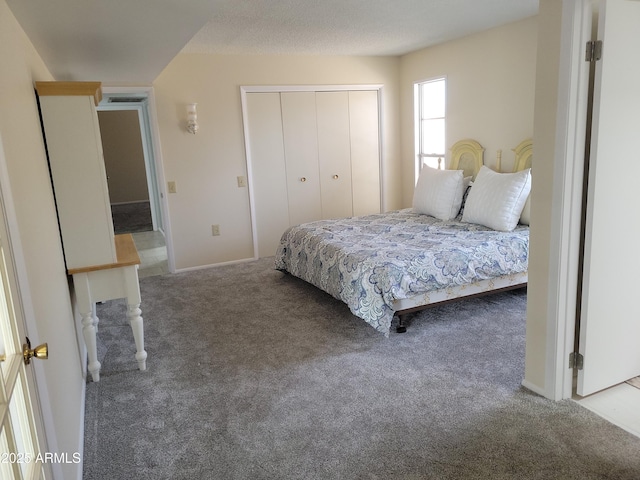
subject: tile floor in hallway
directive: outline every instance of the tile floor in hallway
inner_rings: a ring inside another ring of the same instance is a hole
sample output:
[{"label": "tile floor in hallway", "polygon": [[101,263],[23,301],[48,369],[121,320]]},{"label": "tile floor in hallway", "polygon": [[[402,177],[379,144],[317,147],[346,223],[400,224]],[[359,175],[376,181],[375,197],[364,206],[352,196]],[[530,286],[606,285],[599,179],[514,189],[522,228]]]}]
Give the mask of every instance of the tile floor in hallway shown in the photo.
[{"label": "tile floor in hallway", "polygon": [[168,273],[167,251],[163,233],[158,231],[148,231],[146,232],[132,233],[141,261],[138,273],[140,278],[151,276],[160,275]]},{"label": "tile floor in hallway", "polygon": [[584,407],[596,413],[610,422],[639,437],[640,437],[640,389],[627,383],[623,383],[586,397],[576,397],[575,400]]}]

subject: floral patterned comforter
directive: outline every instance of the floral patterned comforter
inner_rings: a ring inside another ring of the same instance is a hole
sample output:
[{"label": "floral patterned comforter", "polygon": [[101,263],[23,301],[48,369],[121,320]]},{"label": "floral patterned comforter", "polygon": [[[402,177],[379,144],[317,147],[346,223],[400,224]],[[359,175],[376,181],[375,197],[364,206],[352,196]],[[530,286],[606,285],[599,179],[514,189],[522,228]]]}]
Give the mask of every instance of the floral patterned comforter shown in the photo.
[{"label": "floral patterned comforter", "polygon": [[275,258],[275,269],[287,272],[312,284],[346,303],[354,314],[363,319],[377,330],[388,336],[394,312],[392,305],[394,300],[412,297],[419,294],[452,286],[464,285],[509,274],[526,272],[528,263],[529,227],[520,225],[512,232],[498,232],[485,227],[456,220],[444,221],[406,209],[388,213],[334,220],[322,220],[292,227],[283,233]]}]

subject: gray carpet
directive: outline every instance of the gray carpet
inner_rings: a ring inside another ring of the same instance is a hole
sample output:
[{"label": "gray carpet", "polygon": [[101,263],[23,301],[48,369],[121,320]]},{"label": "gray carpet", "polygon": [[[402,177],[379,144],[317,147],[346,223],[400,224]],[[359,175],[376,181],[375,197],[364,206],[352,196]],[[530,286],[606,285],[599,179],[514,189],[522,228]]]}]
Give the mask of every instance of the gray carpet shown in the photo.
[{"label": "gray carpet", "polygon": [[181,274],[141,279],[148,371],[137,372],[132,337],[126,321],[123,301],[100,304],[99,351],[103,368],[100,382],[87,384],[84,479],[591,479],[640,479],[640,440],[571,401],[551,402],[522,388],[524,350],[526,291],[520,290],[441,306],[415,315],[407,332],[386,338],[350,313],[345,305],[301,281],[272,269],[272,259]]},{"label": "gray carpet", "polygon": [[111,205],[112,217],[114,225],[114,233],[116,234],[144,232],[153,230],[153,226],[150,206],[150,202],[140,202],[124,204]]}]

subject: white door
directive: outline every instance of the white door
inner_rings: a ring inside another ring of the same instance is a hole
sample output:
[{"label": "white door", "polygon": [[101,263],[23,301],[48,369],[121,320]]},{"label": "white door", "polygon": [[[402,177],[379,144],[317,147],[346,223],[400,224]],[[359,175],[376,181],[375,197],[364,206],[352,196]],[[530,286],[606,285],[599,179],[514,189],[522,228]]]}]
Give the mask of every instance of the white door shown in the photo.
[{"label": "white door", "polygon": [[640,236],[640,215],[638,211],[638,180],[640,176],[640,146],[637,139],[640,134],[640,63],[636,60],[640,47],[640,2],[627,0],[600,1],[599,14],[598,38],[603,41],[602,59],[597,62],[593,104],[593,121],[585,238],[584,278],[579,350],[584,357],[584,366],[578,375],[577,394],[584,396],[640,375],[640,313],[637,307],[637,276],[640,271],[640,258],[637,240]]},{"label": "white door", "polygon": [[[26,366],[23,357],[23,343],[26,336],[23,312],[11,247],[10,236],[7,228],[5,204],[2,197],[8,193],[0,188],[0,478],[4,480],[21,479],[40,479],[50,475],[50,468],[43,444],[43,434],[34,375],[31,366]],[[4,162],[2,146],[0,141],[0,164]]]},{"label": "white door", "polygon": [[242,87],[243,118],[254,238],[254,251],[258,257],[274,255],[282,234],[289,226],[320,219],[379,213],[381,208],[378,90],[302,90],[282,91],[267,87],[262,91],[247,91]]},{"label": "white door", "polygon": [[280,96],[279,92],[246,93],[245,104],[245,112],[246,146],[250,160],[248,166],[252,196],[253,219],[255,223],[254,234],[256,242],[257,256],[262,257],[275,255],[281,235],[290,225],[284,148]]},{"label": "white door", "polygon": [[289,203],[289,224],[293,225],[322,219],[320,195],[320,183],[318,159],[318,147],[315,92],[282,92],[281,96],[282,118],[286,166],[287,188]]},{"label": "white door", "polygon": [[322,219],[331,219],[349,217],[353,215],[352,191],[351,148],[350,130],[349,91],[336,91],[334,92],[317,92],[316,97],[318,140],[318,148],[321,202]]},{"label": "white door", "polygon": [[380,180],[379,121],[378,91],[349,91],[349,109],[351,144],[352,191],[353,201],[353,216],[359,216],[380,213],[381,209]]}]

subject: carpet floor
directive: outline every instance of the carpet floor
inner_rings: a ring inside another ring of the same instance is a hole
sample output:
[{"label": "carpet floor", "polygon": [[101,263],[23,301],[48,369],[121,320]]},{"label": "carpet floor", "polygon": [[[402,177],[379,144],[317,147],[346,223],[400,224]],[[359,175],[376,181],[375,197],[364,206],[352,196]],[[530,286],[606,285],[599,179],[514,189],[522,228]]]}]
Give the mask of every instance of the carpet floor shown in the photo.
[{"label": "carpet floor", "polygon": [[413,317],[407,333],[384,336],[350,313],[345,305],[304,282],[273,269],[273,258],[199,271],[141,279],[148,371],[136,371],[135,351],[122,300],[99,305],[99,356],[102,363],[101,382],[87,384],[85,426],[84,479],[436,479],[640,479],[640,440],[571,401],[552,402],[523,389],[526,294],[525,289],[457,302],[423,311]]},{"label": "carpet floor", "polygon": [[145,232],[153,230],[153,226],[150,205],[148,201],[146,202],[140,202],[124,204],[111,205],[112,217],[114,225],[114,234]]}]

